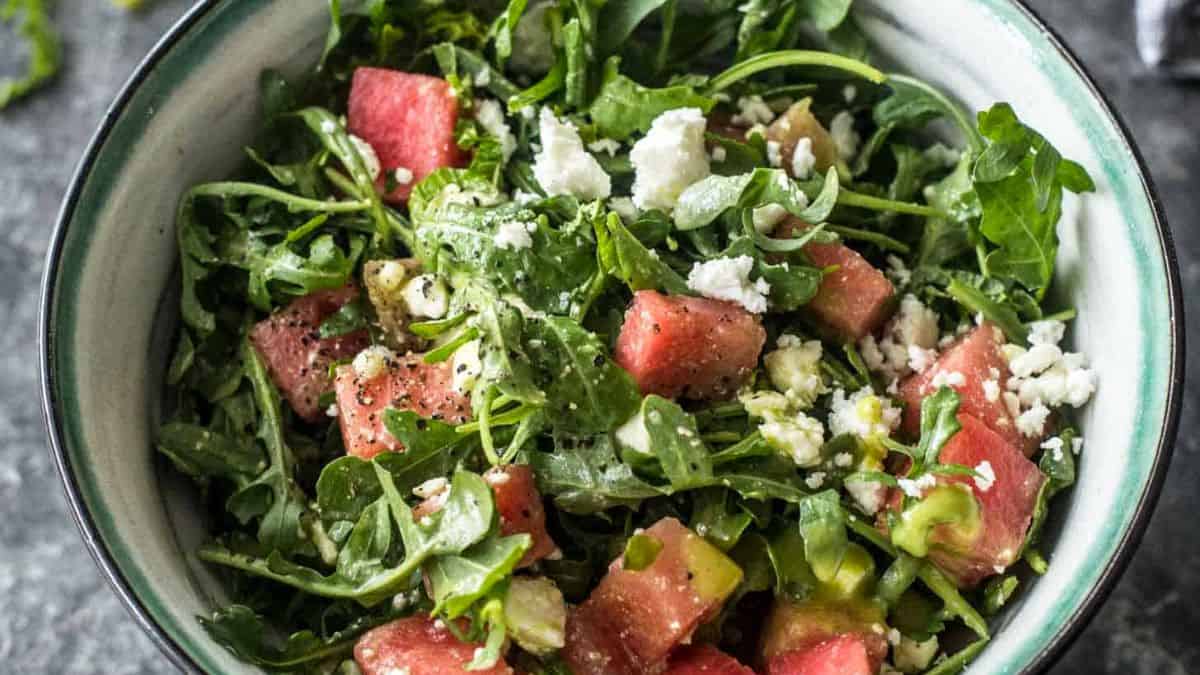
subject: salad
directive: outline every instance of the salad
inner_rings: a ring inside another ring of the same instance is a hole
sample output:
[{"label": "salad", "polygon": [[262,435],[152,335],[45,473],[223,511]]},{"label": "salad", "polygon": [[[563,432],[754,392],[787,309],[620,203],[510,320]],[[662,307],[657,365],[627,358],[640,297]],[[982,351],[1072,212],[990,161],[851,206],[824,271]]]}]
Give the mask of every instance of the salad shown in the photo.
[{"label": "salad", "polygon": [[1084,356],[1061,345],[1074,310],[1049,304],[1064,202],[1094,188],[1090,176],[1001,102],[973,117],[925,80],[878,70],[846,0],[521,0],[482,2],[380,0],[332,3],[332,21],[321,63],[301,79],[262,74],[263,127],[235,179],[191,187],[178,211],[182,324],[166,380],[170,413],[156,447],[200,487],[212,537],[196,555],[227,582],[231,604],[200,620],[216,642],[266,671],[384,675],[467,672],[589,675],[725,673],[957,673],[988,643],[990,617],[1049,564],[1038,541],[1053,496],[1072,484],[1082,439],[1070,420],[1098,386]]}]

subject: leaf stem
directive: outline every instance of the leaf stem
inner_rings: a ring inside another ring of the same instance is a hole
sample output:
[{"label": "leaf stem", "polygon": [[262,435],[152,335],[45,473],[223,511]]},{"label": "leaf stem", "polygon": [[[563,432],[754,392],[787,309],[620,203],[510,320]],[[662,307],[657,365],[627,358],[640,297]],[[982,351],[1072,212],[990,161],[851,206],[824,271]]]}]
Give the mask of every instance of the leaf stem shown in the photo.
[{"label": "leaf stem", "polygon": [[371,208],[371,203],[365,200],[343,201],[323,201],[300,197],[290,193],[263,185],[243,182],[215,182],[197,186],[189,192],[189,197],[261,197],[287,205],[291,212],[306,211],[332,213],[349,213],[366,211]]},{"label": "leaf stem", "polygon": [[735,65],[713,78],[709,83],[706,93],[711,96],[727,88],[737,82],[763,71],[779,67],[796,66],[823,66],[851,73],[875,83],[882,83],[888,78],[884,73],[860,61],[826,52],[805,50],[786,50],[767,53],[752,57]]},{"label": "leaf stem", "polygon": [[842,205],[878,211],[902,213],[927,217],[947,218],[947,214],[933,207],[914,203],[891,200],[877,197],[842,189],[838,196],[838,203]]}]

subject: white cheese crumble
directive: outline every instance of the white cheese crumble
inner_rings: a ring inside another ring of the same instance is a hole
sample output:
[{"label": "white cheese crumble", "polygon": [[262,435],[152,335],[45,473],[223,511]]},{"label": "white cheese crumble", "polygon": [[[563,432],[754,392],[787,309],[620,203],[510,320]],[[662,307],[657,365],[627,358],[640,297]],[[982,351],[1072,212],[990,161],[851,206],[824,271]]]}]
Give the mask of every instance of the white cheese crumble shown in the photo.
[{"label": "white cheese crumble", "polygon": [[1048,408],[1039,401],[1029,408],[1020,413],[1016,419],[1016,425],[1018,430],[1024,435],[1028,437],[1036,437],[1041,435],[1044,431],[1045,424],[1050,412]]},{"label": "white cheese crumble", "polygon": [[900,424],[901,410],[893,406],[889,399],[876,396],[868,385],[848,397],[843,389],[835,389],[830,402],[829,429],[834,437],[848,432],[864,439],[874,437],[887,437]]},{"label": "white cheese crumble", "polygon": [[907,496],[918,499],[922,497],[925,490],[932,488],[936,485],[936,477],[930,473],[926,473],[915,479],[900,478],[897,482],[900,488]]},{"label": "white cheese crumble", "polygon": [[531,233],[536,231],[536,224],[517,221],[508,221],[500,224],[494,237],[494,242],[498,247],[514,250],[529,249],[533,244]]},{"label": "white cheese crumble", "polygon": [[484,100],[478,104],[478,109],[476,115],[476,121],[491,135],[499,141],[503,158],[506,163],[515,151],[517,147],[517,140],[512,132],[499,103],[493,100]]},{"label": "white cheese crumble", "polygon": [[801,409],[806,409],[812,406],[818,397],[827,391],[820,367],[822,356],[822,343],[815,340],[804,342],[790,335],[780,336],[777,349],[764,356],[764,367],[773,385],[782,392]]},{"label": "white cheese crumble", "polygon": [[642,413],[639,411],[616,430],[615,435],[616,439],[623,447],[647,455],[651,454],[651,441]]},{"label": "white cheese crumble", "polygon": [[954,371],[948,371],[940,370],[934,374],[930,384],[935,389],[939,389],[942,387],[963,387],[966,383],[966,379],[962,372]]},{"label": "white cheese crumble", "polygon": [[831,120],[830,132],[840,158],[845,161],[851,160],[858,154],[861,137],[854,128],[855,120],[852,114],[847,111],[841,111]]},{"label": "white cheese crumble", "polygon": [[779,204],[768,204],[761,207],[755,208],[752,212],[753,225],[756,231],[764,235],[772,233],[780,223],[789,216],[789,212],[786,208]]},{"label": "white cheese crumble", "polygon": [[847,452],[840,453],[837,453],[834,458],[834,465],[839,468],[848,468],[853,464],[854,458],[852,454]]},{"label": "white cheese crumble", "polygon": [[482,364],[480,356],[481,341],[477,339],[466,343],[459,347],[454,353],[452,361],[452,384],[455,390],[461,393],[467,393],[473,388],[479,376],[482,372]]},{"label": "white cheese crumble", "polygon": [[1061,461],[1063,457],[1064,442],[1061,437],[1052,437],[1041,443],[1040,447],[1050,453],[1052,458],[1056,461]]},{"label": "white cheese crumble", "polygon": [[752,282],[749,277],[755,261],[750,256],[740,256],[735,258],[719,258],[694,264],[688,275],[687,282],[688,288],[708,298],[736,302],[752,313],[761,314],[767,311],[767,297],[770,291],[770,285],[762,278]]},{"label": "white cheese crumble", "polygon": [[857,87],[851,83],[844,86],[842,93],[843,98],[847,104],[851,104],[856,100],[858,93]]},{"label": "white cheese crumble", "polygon": [[819,490],[824,484],[826,476],[825,472],[818,471],[810,474],[805,478],[805,482],[808,487],[813,490]]},{"label": "white cheese crumble", "polygon": [[811,174],[817,163],[817,159],[813,151],[813,143],[811,138],[804,137],[799,139],[793,152],[791,163],[791,173],[793,177],[802,180],[807,179]]},{"label": "white cheese crumble", "polygon": [[709,159],[705,143],[706,118],[699,108],[683,108],[665,112],[655,118],[647,134],[633,146],[630,157],[636,173],[632,198],[639,209],[673,210],[681,193],[689,186],[705,178],[710,174]]},{"label": "white cheese crumble", "polygon": [[560,121],[549,108],[542,108],[539,120],[541,148],[535,156],[533,174],[541,186],[549,195],[571,195],[583,200],[606,199],[611,195],[611,178],[603,169],[597,160],[585,150],[577,129],[572,123]]},{"label": "white cheese crumble", "polygon": [[363,139],[353,134],[349,134],[349,139],[359,155],[367,172],[373,180],[377,179],[382,173],[382,166],[377,154],[371,145]]},{"label": "white cheese crumble", "polygon": [[636,221],[641,212],[630,197],[615,197],[609,200],[608,205],[610,209],[618,214],[623,222],[627,224]]},{"label": "white cheese crumble", "polygon": [[887,269],[884,274],[889,277],[896,286],[903,287],[908,286],[911,280],[912,273],[901,258],[894,254],[890,254],[886,257]]},{"label": "white cheese crumble", "polygon": [[475,86],[482,88],[487,87],[491,82],[491,71],[487,68],[483,68],[475,75],[474,82]]},{"label": "white cheese crumble", "polygon": [[985,460],[979,463],[974,469],[977,475],[973,477],[974,483],[979,490],[983,492],[989,491],[996,481],[996,474],[990,462]]},{"label": "white cheese crumble", "polygon": [[410,169],[401,166],[393,170],[393,177],[398,185],[407,185],[412,183],[415,177],[413,173]]},{"label": "white cheese crumble", "polygon": [[732,116],[731,121],[735,126],[753,126],[757,124],[770,124],[777,116],[769,105],[765,103],[762,97],[758,95],[752,95],[746,97],[742,97],[736,102],[740,112]]},{"label": "white cheese crumble", "polygon": [[621,147],[621,143],[613,139],[606,138],[602,138],[594,141],[587,146],[590,151],[597,154],[606,153],[611,156],[615,156]]},{"label": "white cheese crumble", "polygon": [[1001,389],[998,381],[994,379],[984,380],[982,384],[982,388],[985,398],[988,402],[994,402],[998,401],[1001,393]]},{"label": "white cheese crumble", "polygon": [[1058,345],[1064,337],[1066,327],[1064,322],[1056,320],[1042,320],[1030,323],[1029,343],[1036,345],[1041,344]]},{"label": "white cheese crumble", "polygon": [[923,372],[935,362],[938,355],[936,349],[939,337],[939,316],[928,308],[914,294],[906,294],[901,300],[897,313],[885,327],[882,338],[877,341],[873,336],[866,336],[860,343],[860,351],[869,369],[883,374],[894,381],[910,372]]},{"label": "white cheese crumble", "polygon": [[873,515],[878,512],[883,505],[886,498],[886,492],[881,484],[875,481],[850,480],[844,483],[844,486],[861,511],[867,515]]},{"label": "white cheese crumble", "polygon": [[721,163],[725,162],[727,158],[727,151],[723,146],[717,145],[710,150],[710,158],[712,162]]},{"label": "white cheese crumble", "polygon": [[433,319],[442,319],[449,310],[449,293],[444,283],[437,276],[430,274],[422,274],[414,278],[405,285],[402,292],[405,304],[411,315]]},{"label": "white cheese crumble", "polygon": [[372,280],[377,287],[390,295],[400,291],[408,278],[408,270],[404,265],[395,260],[389,260],[382,263],[376,271]]},{"label": "white cheese crumble", "polygon": [[772,446],[788,455],[797,466],[804,468],[818,465],[821,461],[820,451],[825,439],[825,428],[819,421],[801,413],[790,419],[775,419],[763,423],[759,429],[764,439]]},{"label": "white cheese crumble", "polygon": [[782,146],[778,141],[768,140],[766,144],[767,157],[770,166],[778,168],[783,166]]},{"label": "white cheese crumble", "polygon": [[384,346],[374,345],[362,351],[353,359],[352,366],[358,378],[362,380],[371,380],[386,372],[397,357],[393,351]]}]

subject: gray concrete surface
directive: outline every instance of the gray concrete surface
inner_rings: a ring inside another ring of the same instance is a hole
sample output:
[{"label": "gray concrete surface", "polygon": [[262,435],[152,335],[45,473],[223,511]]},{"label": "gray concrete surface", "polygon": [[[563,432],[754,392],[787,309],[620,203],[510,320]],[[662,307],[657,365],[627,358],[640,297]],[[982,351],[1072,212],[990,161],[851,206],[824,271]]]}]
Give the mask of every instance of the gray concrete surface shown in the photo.
[{"label": "gray concrete surface", "polygon": [[[150,0],[148,10],[133,15],[112,8],[106,0],[60,0],[55,13],[65,39],[67,66],[53,87],[0,115],[0,317],[0,477],[0,672],[128,675],[171,672],[171,666],[130,618],[93,565],[72,522],[46,446],[36,393],[38,386],[35,356],[37,289],[53,219],[72,170],[109,101],[143,55],[189,4],[188,0]],[[1196,514],[1200,512],[1199,386],[1188,387],[1182,428],[1166,492],[1139,554],[1102,612],[1056,668],[1055,673],[1187,675],[1200,672],[1200,577],[1190,566],[1200,559]],[[1162,192],[1175,233],[1186,289],[1200,283],[1200,242],[1193,226],[1200,204],[1197,178],[1200,174],[1200,85],[1178,85],[1148,77],[1139,66],[1133,42],[1132,3],[1127,0],[1031,0],[1030,4],[1064,35],[1129,122]],[[15,72],[22,56],[9,33],[0,33],[0,74]],[[1200,306],[1189,307],[1193,367],[1200,367]]]}]

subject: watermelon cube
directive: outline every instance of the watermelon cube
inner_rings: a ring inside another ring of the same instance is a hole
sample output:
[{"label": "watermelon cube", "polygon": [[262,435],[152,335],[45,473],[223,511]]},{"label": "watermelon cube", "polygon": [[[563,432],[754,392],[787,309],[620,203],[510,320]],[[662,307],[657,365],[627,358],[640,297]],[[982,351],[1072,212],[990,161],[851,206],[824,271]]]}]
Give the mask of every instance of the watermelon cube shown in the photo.
[{"label": "watermelon cube", "polygon": [[1018,429],[1005,404],[1003,398],[1010,372],[1001,351],[1005,341],[1002,331],[989,322],[984,322],[947,349],[932,366],[922,372],[911,375],[899,385],[899,396],[905,407],[901,429],[911,438],[919,436],[921,401],[936,390],[932,383],[939,374],[949,375],[959,373],[963,376],[963,384],[948,384],[960,394],[960,411],[981,421],[1015,447],[1030,455],[1037,449],[1040,439],[1023,435]]},{"label": "watermelon cube", "polygon": [[767,335],[758,318],[736,304],[704,298],[665,295],[655,291],[638,291],[627,313],[615,349],[615,362],[633,375],[643,394],[694,399],[722,399],[732,397],[755,369]]},{"label": "watermelon cube", "polygon": [[[524,533],[531,535],[532,545],[518,565],[524,568],[556,552],[558,548],[546,529],[544,507],[540,493],[537,489],[533,469],[527,465],[507,465],[490,469],[482,476],[492,489],[497,512],[499,513],[501,534],[507,536]],[[444,505],[445,493],[431,496],[413,509],[413,517],[418,520],[427,515],[437,512]]]},{"label": "watermelon cube", "polygon": [[[802,249],[814,266],[821,268],[837,267],[834,271],[825,275],[815,296],[803,310],[827,333],[833,337],[846,342],[857,342],[880,326],[890,315],[894,307],[895,290],[890,280],[856,251],[841,243],[824,244],[812,243]],[[795,218],[789,218],[778,227],[775,233],[776,238],[790,238],[797,232],[808,229],[809,225]]]},{"label": "watermelon cube", "polygon": [[321,340],[318,331],[321,322],[344,305],[358,297],[358,289],[352,285],[339,289],[318,292],[294,300],[288,306],[255,325],[250,332],[250,340],[265,363],[274,382],[298,416],[310,422],[317,422],[325,412],[319,408],[319,397],[333,387],[328,370],[334,362],[352,357],[370,343],[366,330]]},{"label": "watermelon cube", "polygon": [[828,599],[815,598],[799,602],[777,598],[763,630],[761,652],[764,663],[773,664],[781,657],[795,658],[795,654],[802,654],[828,641],[843,638],[860,643],[871,660],[877,664],[886,656],[888,647],[886,639],[885,610],[880,604],[866,598]]},{"label": "watermelon cube", "polygon": [[842,635],[825,640],[805,649],[783,653],[767,662],[767,675],[876,675],[879,671],[883,657],[874,652],[861,635]]},{"label": "watermelon cube", "polygon": [[335,385],[341,430],[347,453],[367,460],[384,451],[403,451],[403,446],[385,428],[383,414],[385,409],[411,410],[420,416],[457,424],[470,419],[471,409],[469,398],[454,388],[450,363],[425,364],[420,353],[389,359],[383,372],[367,380],[359,376],[353,365],[342,365],[336,370]]},{"label": "watermelon cube", "polygon": [[942,449],[939,461],[944,464],[956,464],[976,469],[986,461],[995,479],[990,482],[969,476],[939,476],[939,484],[957,482],[971,489],[979,504],[981,523],[972,536],[964,537],[962,529],[947,525],[937,526],[930,535],[930,559],[963,588],[973,587],[985,578],[1002,572],[1016,561],[1031,522],[1038,494],[1045,479],[1038,467],[1002,437],[972,415],[960,414],[958,418],[962,428]]},{"label": "watermelon cube", "polygon": [[642,534],[660,540],[663,546],[652,563],[639,571],[625,570],[623,557],[616,559],[598,586],[569,620],[563,657],[577,675],[632,672],[652,672],[662,668],[673,649],[687,642],[701,622],[714,616],[741,581],[742,571],[727,556],[673,518],[664,518]]},{"label": "watermelon cube", "polygon": [[[794,104],[768,127],[766,137],[768,141],[779,143],[782,164],[789,173],[794,173],[792,169],[795,150],[801,139],[808,138],[811,142],[811,151],[815,159],[814,169],[824,172],[837,163],[838,153],[836,145],[831,135],[813,114],[810,109],[812,101],[806,98]],[[807,176],[793,176],[800,179]]]},{"label": "watermelon cube", "polygon": [[400,672],[409,675],[448,675],[456,673],[472,673],[476,675],[511,675],[514,671],[502,660],[492,667],[484,670],[467,670],[467,665],[473,660],[475,652],[481,645],[461,642],[441,621],[435,621],[428,615],[421,614],[388,623],[373,629],[362,636],[355,645],[353,658],[364,675],[395,675]]},{"label": "watermelon cube", "polygon": [[732,657],[709,645],[687,647],[680,650],[672,656],[664,675],[754,675],[754,671],[742,664]]},{"label": "watermelon cube", "polygon": [[381,68],[360,67],[354,71],[348,103],[348,127],[350,132],[367,142],[375,152],[385,173],[406,168],[411,174],[410,180],[401,183],[385,197],[390,203],[406,202],[414,185],[437,169],[462,165],[465,158],[455,141],[455,129],[459,116],[458,101],[450,84],[445,79]]}]

